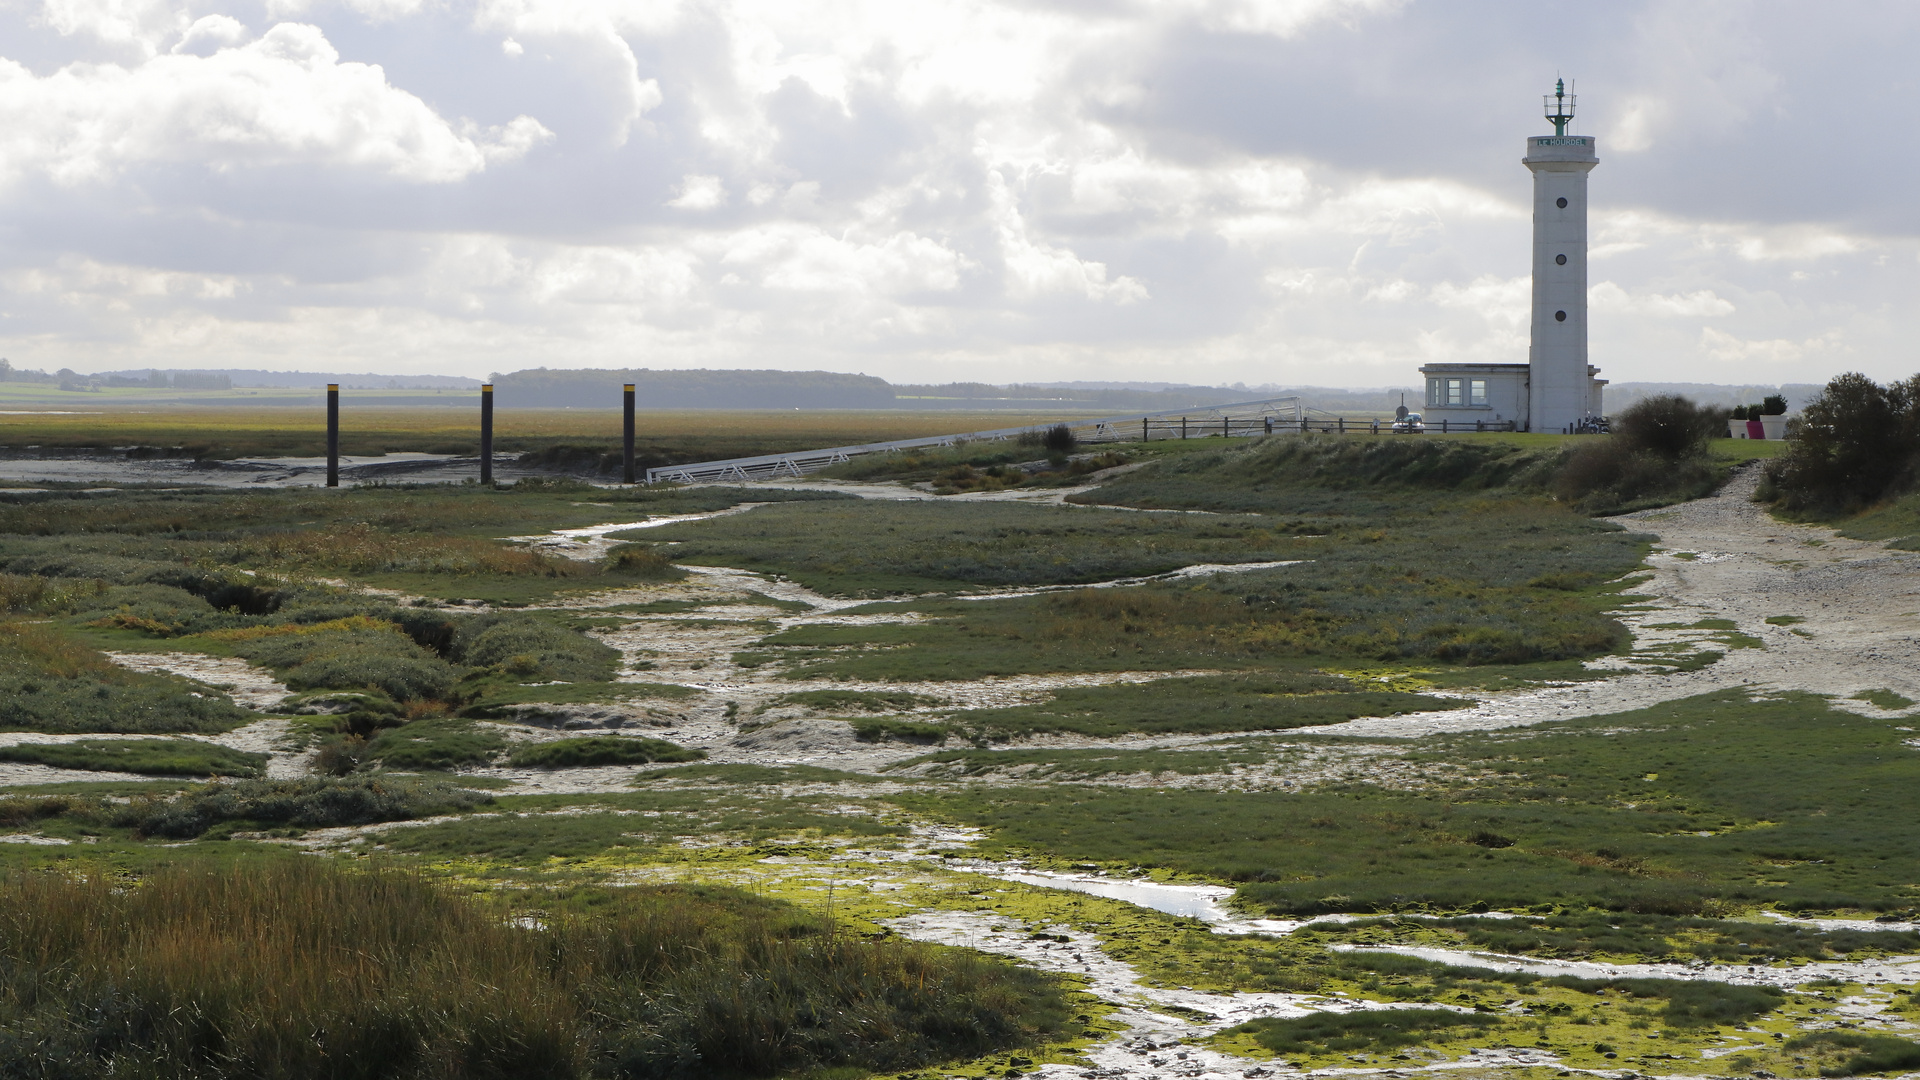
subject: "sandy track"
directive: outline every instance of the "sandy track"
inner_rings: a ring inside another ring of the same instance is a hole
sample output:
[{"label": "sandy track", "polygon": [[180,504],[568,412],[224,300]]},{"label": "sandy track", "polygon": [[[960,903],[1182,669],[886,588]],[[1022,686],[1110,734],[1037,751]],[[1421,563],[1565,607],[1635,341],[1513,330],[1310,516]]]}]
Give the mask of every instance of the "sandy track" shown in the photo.
[{"label": "sandy track", "polygon": [[[1618,518],[1626,527],[1656,535],[1656,550],[1646,562],[1651,576],[1630,591],[1654,598],[1651,609],[1622,615],[1639,643],[1688,636],[1661,627],[1710,619],[1731,619],[1739,632],[1759,638],[1764,648],[1726,648],[1724,659],[1696,672],[1626,674],[1603,681],[1498,695],[1469,710],[1360,720],[1298,731],[1361,736],[1414,737],[1437,733],[1493,729],[1637,709],[1725,688],[1748,686],[1760,691],[1804,691],[1834,695],[1844,707],[1875,716],[1897,715],[1849,698],[1860,691],[1886,688],[1920,701],[1920,554],[1893,551],[1881,544],[1844,539],[1828,528],[1780,523],[1751,500],[1760,472],[1752,465],[1740,471],[1719,493],[1701,500]],[[1767,624],[1774,616],[1795,616],[1805,621],[1789,626]]]}]

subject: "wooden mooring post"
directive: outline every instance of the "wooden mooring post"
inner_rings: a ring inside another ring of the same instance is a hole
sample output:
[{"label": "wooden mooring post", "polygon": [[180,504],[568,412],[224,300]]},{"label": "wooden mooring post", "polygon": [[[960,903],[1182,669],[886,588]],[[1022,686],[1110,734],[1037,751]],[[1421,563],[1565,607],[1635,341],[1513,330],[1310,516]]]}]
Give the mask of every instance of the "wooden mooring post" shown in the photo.
[{"label": "wooden mooring post", "polygon": [[635,463],[635,414],[636,384],[628,383],[623,388],[623,483],[632,484],[637,482]]},{"label": "wooden mooring post", "polygon": [[493,450],[494,386],[489,383],[481,386],[480,421],[480,483],[484,486],[491,486],[493,482]]},{"label": "wooden mooring post", "polygon": [[327,470],[326,487],[338,487],[339,427],[339,384],[327,384],[327,429],[326,448]]}]

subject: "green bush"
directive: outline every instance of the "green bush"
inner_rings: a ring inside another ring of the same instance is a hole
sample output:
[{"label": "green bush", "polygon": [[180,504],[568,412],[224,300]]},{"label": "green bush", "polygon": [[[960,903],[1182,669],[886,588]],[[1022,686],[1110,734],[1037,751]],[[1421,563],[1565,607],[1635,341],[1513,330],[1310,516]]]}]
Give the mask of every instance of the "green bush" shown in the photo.
[{"label": "green bush", "polygon": [[1835,1049],[1857,1051],[1837,1065],[1820,1069],[1820,1075],[1827,1077],[1843,1077],[1869,1073],[1908,1071],[1920,1068],[1920,1043],[1894,1036],[1845,1031],[1822,1031],[1794,1037],[1784,1043],[1786,1050],[1812,1050]]},{"label": "green bush", "polygon": [[446,719],[423,719],[381,731],[366,743],[364,757],[381,762],[387,768],[397,770],[446,770],[489,763],[506,746],[505,740],[492,729],[481,727],[468,720]]},{"label": "green bush", "polygon": [[593,736],[534,743],[523,743],[512,751],[510,759],[515,766],[550,768],[647,764],[659,762],[689,762],[703,760],[708,756],[704,751],[685,748],[662,740],[616,736]]},{"label": "green bush", "polygon": [[1670,460],[1676,460],[1702,452],[1711,438],[1724,437],[1726,412],[1718,407],[1697,405],[1689,399],[1678,395],[1657,395],[1637,401],[1611,420],[1614,439],[1634,451],[1651,453]]},{"label": "green bush", "polygon": [[618,671],[619,652],[599,641],[531,615],[508,613],[472,617],[461,621],[451,643],[451,657],[460,663],[478,668],[497,667],[523,681],[603,682],[612,680]]},{"label": "green bush", "polygon": [[651,544],[631,543],[620,545],[611,551],[607,566],[609,572],[644,581],[676,581],[686,578],[688,572],[674,564],[662,550]]},{"label": "green bush", "polygon": [[421,699],[444,700],[453,692],[458,673],[431,650],[420,646],[389,622],[384,628],[317,629],[311,632],[281,633],[232,641],[234,653],[277,672],[292,690],[351,689],[373,688],[398,701]]},{"label": "green bush", "polygon": [[1260,1018],[1228,1030],[1225,1034],[1249,1034],[1262,1046],[1280,1055],[1322,1055],[1385,1050],[1418,1044],[1456,1028],[1485,1028],[1499,1025],[1500,1019],[1495,1016],[1450,1010],[1409,1008],[1370,1010],[1343,1013],[1317,1012],[1294,1018]]},{"label": "green bush", "polygon": [[850,721],[857,740],[867,742],[896,741],[927,744],[944,743],[949,733],[946,725],[893,718],[861,718]]},{"label": "green bush", "polygon": [[134,829],[137,834],[191,840],[219,823],[236,821],[312,828],[367,824],[459,812],[492,802],[491,796],[430,779],[379,776],[367,777],[221,781],[193,788],[176,796],[137,798],[116,813],[115,824]]},{"label": "green bush", "polygon": [[1585,439],[1565,457],[1553,485],[1558,497],[1590,513],[1619,513],[1701,497],[1717,488],[1720,477],[1706,456],[1711,438],[1725,436],[1725,410],[1698,405],[1678,395],[1662,395],[1639,400],[1613,420],[1613,435]]},{"label": "green bush", "polygon": [[225,699],[201,695],[179,680],[137,674],[115,665],[97,651],[82,646],[48,624],[0,621],[0,730],[33,731],[50,733],[205,734],[224,732],[247,722],[254,717]]},{"label": "green bush", "polygon": [[1806,407],[1791,433],[1785,454],[1769,463],[1761,495],[1790,511],[1819,514],[1851,512],[1913,487],[1920,455],[1920,376],[1882,386],[1861,374],[1851,373],[1835,377]]},{"label": "green bush", "polygon": [[123,740],[81,740],[59,743],[23,743],[0,747],[0,760],[44,765],[66,769],[119,772],[153,775],[257,777],[263,774],[267,758],[265,754],[247,753],[208,743],[176,739],[127,739]]}]

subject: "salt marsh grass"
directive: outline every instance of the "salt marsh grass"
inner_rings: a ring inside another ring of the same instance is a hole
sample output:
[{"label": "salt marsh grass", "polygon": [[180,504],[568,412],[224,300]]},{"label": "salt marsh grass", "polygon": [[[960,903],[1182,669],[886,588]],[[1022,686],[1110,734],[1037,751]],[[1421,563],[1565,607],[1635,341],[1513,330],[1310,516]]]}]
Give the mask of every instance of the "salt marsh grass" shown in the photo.
[{"label": "salt marsh grass", "polygon": [[617,736],[591,736],[526,744],[515,749],[510,760],[516,766],[550,768],[648,764],[659,762],[689,762],[705,759],[705,752],[685,748],[663,740]]},{"label": "salt marsh grass", "polygon": [[285,861],[246,870],[182,869],[158,872],[132,886],[110,875],[17,874],[0,881],[0,948],[10,961],[0,981],[0,1057],[61,1077],[338,1075],[345,1064],[362,1078],[643,1078],[689,1074],[755,1076],[825,1065],[902,1068],[1021,1043],[1059,1026],[1066,1011],[1059,992],[1044,977],[959,951],[844,936],[819,917],[728,890],[637,886],[582,901],[562,895],[517,898],[539,909],[525,914],[400,871],[345,872],[315,861]]},{"label": "salt marsh grass", "polygon": [[43,765],[66,769],[132,773],[149,775],[255,777],[263,774],[267,755],[242,752],[204,742],[174,739],[129,739],[121,740],[80,740],[58,743],[22,743],[0,747],[0,760]]}]

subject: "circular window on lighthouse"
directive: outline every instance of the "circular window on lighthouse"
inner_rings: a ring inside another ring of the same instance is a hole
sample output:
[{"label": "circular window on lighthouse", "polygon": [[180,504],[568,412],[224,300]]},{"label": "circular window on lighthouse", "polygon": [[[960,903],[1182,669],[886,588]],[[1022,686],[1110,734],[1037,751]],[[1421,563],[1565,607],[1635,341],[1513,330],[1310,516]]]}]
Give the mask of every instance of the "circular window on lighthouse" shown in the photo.
[{"label": "circular window on lighthouse", "polygon": [[1558,265],[1565,265],[1567,261],[1567,257],[1563,254],[1557,255],[1555,260]]},{"label": "circular window on lighthouse", "polygon": [[1556,200],[1556,206],[1563,209],[1567,207],[1568,201],[1565,197],[1561,197]]},{"label": "circular window on lighthouse", "polygon": [[1556,321],[1564,322],[1568,316],[1565,310],[1558,310],[1555,314]]}]

